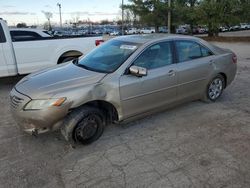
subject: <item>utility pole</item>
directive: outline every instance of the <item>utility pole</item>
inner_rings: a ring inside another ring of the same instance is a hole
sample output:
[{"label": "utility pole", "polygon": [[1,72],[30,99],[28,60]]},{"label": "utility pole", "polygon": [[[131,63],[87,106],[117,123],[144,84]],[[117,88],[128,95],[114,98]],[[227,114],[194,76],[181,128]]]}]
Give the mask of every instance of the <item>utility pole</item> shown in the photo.
[{"label": "utility pole", "polygon": [[171,8],[170,10],[171,6],[171,0],[168,0],[168,8],[169,6],[168,15],[168,34],[171,34]]},{"label": "utility pole", "polygon": [[124,35],[124,0],[122,0],[122,35]]},{"label": "utility pole", "polygon": [[62,23],[61,10],[61,4],[59,3],[57,3],[57,5],[59,8],[60,22],[60,26],[62,29]]}]

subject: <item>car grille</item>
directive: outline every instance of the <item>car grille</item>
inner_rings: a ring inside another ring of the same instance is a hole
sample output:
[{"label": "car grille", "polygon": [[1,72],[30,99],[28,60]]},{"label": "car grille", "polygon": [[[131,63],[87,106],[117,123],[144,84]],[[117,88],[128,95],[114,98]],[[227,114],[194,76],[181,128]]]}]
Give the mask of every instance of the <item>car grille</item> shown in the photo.
[{"label": "car grille", "polygon": [[11,105],[14,109],[18,108],[18,106],[22,103],[24,99],[21,98],[14,95],[15,96],[11,96]]}]

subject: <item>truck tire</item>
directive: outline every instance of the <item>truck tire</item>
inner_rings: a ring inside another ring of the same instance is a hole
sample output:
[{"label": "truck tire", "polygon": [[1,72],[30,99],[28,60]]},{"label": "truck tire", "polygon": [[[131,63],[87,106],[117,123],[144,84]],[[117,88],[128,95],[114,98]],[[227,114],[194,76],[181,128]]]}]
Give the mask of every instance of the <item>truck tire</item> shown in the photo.
[{"label": "truck tire", "polygon": [[66,57],[64,58],[57,63],[59,64],[63,63],[76,59],[76,57]]},{"label": "truck tire", "polygon": [[85,144],[83,145],[89,144],[97,140],[103,133],[105,126],[105,119],[102,112],[98,109],[94,107],[89,106],[85,106],[74,110],[67,116],[61,128],[61,132],[65,139],[71,143],[78,143]]}]

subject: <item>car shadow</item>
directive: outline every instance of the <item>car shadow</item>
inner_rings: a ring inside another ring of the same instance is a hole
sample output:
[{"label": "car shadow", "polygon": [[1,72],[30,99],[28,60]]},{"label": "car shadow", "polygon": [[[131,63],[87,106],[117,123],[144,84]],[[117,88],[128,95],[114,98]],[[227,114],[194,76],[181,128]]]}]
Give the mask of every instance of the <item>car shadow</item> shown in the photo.
[{"label": "car shadow", "polygon": [[19,75],[17,76],[6,77],[0,78],[0,84],[3,85],[13,85],[13,86],[24,77],[27,75]]}]

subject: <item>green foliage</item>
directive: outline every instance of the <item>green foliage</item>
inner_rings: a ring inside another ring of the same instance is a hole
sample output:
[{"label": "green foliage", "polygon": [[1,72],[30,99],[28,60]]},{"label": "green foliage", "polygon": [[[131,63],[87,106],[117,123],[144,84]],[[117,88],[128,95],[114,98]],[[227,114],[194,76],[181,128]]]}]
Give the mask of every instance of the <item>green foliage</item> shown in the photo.
[{"label": "green foliage", "polygon": [[239,14],[238,16],[239,16],[241,22],[245,22],[249,23],[250,21],[250,0],[239,0],[237,5]]},{"label": "green foliage", "polygon": [[23,22],[21,23],[19,23],[15,26],[18,28],[27,28],[27,24]]},{"label": "green foliage", "polygon": [[124,7],[132,11],[135,15],[140,17],[140,23],[144,26],[155,26],[156,28],[163,25],[167,25],[167,13],[171,8],[172,15],[172,25],[189,24],[192,32],[193,26],[198,25],[206,25],[209,29],[211,35],[215,35],[219,32],[219,27],[227,25],[228,26],[238,24],[242,22],[250,23],[250,0],[171,0],[172,5],[170,9],[168,5],[168,0],[129,0],[129,4]]},{"label": "green foliage", "polygon": [[227,1],[221,0],[203,0],[200,5],[199,8],[198,12],[198,16],[200,16],[200,23],[205,24],[208,26],[210,36],[218,34],[219,30],[220,25],[230,25],[238,23],[240,20],[239,14],[240,12],[239,0],[231,0]]},{"label": "green foliage", "polygon": [[181,24],[189,24],[191,28],[191,34],[194,25],[197,25],[199,18],[197,15],[197,13],[199,2],[198,0],[177,0],[173,1],[173,8],[172,6],[173,11],[172,12],[173,16],[172,20],[176,25]]},{"label": "green foliage", "polygon": [[166,0],[128,0],[132,3],[129,5],[125,5],[125,8],[129,9],[133,11],[135,15],[139,16],[141,24],[145,26],[155,26],[157,30],[160,25],[166,25],[167,21],[167,14],[169,9],[168,6],[168,1]]}]

